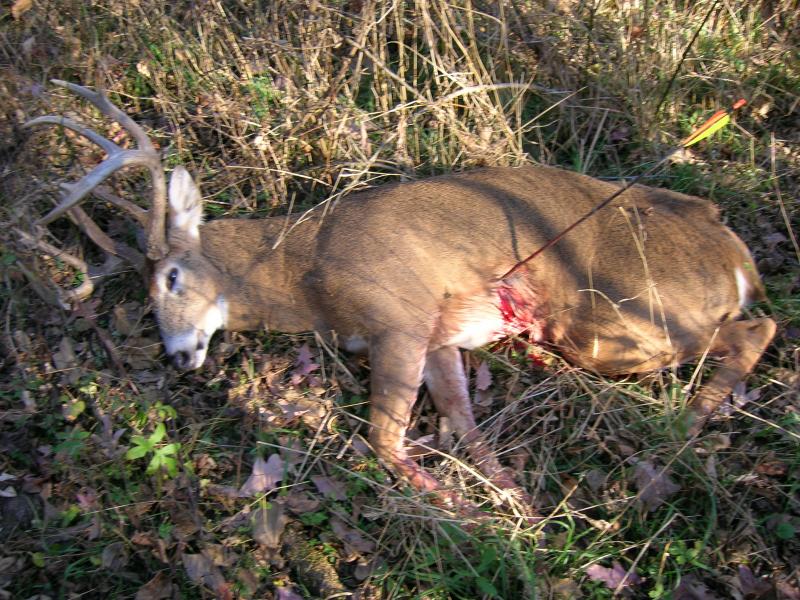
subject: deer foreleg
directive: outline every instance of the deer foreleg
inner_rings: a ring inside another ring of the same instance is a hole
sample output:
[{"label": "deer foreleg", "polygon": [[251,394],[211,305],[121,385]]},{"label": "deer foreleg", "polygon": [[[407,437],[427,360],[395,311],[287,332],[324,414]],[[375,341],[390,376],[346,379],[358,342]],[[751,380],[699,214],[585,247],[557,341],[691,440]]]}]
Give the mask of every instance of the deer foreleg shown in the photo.
[{"label": "deer foreleg", "polygon": [[390,465],[401,476],[407,479],[412,486],[422,491],[431,492],[441,487],[434,477],[428,474],[407,455],[404,444],[405,435],[410,422],[412,410],[421,384],[426,351],[427,340],[400,333],[391,333],[370,342],[371,389],[370,398],[371,443],[376,454]]},{"label": "deer foreleg", "polygon": [[732,391],[736,384],[750,372],[758,361],[775,334],[777,324],[770,318],[761,318],[744,321],[734,321],[723,324],[720,328],[709,351],[710,354],[721,357],[721,364],[708,382],[702,386],[690,403],[691,419],[689,434],[694,435],[700,432],[708,419]]},{"label": "deer foreleg", "polygon": [[439,414],[448,418],[453,429],[463,441],[469,454],[480,470],[494,485],[515,497],[520,501],[530,505],[532,500],[519,486],[510,472],[499,463],[496,456],[478,429],[472,410],[461,354],[457,347],[444,347],[428,353],[425,365],[424,380]]}]

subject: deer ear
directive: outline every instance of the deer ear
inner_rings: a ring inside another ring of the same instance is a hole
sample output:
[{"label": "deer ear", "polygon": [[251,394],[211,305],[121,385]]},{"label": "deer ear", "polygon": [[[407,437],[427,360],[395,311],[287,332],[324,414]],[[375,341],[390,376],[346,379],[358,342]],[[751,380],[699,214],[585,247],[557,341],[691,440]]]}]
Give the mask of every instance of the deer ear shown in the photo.
[{"label": "deer ear", "polygon": [[173,172],[170,180],[168,193],[169,205],[169,215],[170,235],[174,232],[180,232],[194,240],[199,239],[199,226],[202,221],[202,199],[199,189],[191,176],[183,166],[177,166]]}]

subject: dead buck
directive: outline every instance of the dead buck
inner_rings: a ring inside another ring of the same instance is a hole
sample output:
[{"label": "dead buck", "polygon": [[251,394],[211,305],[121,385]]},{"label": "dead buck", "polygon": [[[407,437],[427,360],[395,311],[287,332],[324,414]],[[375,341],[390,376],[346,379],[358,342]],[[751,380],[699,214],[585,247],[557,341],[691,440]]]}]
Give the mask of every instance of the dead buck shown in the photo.
[{"label": "dead buck", "polygon": [[[371,441],[376,453],[420,490],[437,490],[440,484],[406,456],[404,437],[420,387],[424,381],[439,413],[448,418],[481,468],[495,483],[513,489],[514,483],[481,442],[471,408],[460,348],[473,349],[506,336],[525,335],[554,349],[574,365],[603,374],[639,373],[675,365],[709,353],[720,357],[720,367],[691,401],[692,433],[697,431],[739,381],[751,371],[775,333],[775,324],[769,317],[737,321],[743,306],[765,294],[745,244],[719,221],[717,209],[707,200],[636,185],[570,235],[509,277],[500,276],[617,189],[616,185],[551,167],[490,168],[377,188],[340,199],[323,217],[313,211],[304,218],[224,219],[203,223],[201,194],[185,168],[174,169],[167,194],[158,155],[143,130],[101,94],[58,80],[122,125],[140,145],[138,150],[125,150],[73,121],[46,116],[31,123],[59,123],[98,144],[110,157],[70,189],[68,196],[39,223],[46,224],[67,212],[108,252],[135,261],[137,252],[110,241],[76,206],[106,177],[123,166],[144,165],[152,172],[155,197],[147,216],[131,203],[113,200],[147,228],[148,256],[154,263],[149,289],[167,354],[178,369],[194,369],[203,365],[211,336],[219,329],[252,330],[264,327],[283,332],[314,331],[337,338],[348,351],[368,351],[371,367]],[[168,228],[164,234],[165,197],[168,201]]]}]

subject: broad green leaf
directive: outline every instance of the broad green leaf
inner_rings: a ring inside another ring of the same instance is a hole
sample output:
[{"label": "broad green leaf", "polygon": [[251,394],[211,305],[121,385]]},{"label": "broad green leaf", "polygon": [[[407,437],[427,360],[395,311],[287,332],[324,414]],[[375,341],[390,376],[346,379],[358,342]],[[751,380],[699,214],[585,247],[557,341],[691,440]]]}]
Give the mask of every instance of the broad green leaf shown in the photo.
[{"label": "broad green leaf", "polygon": [[172,455],[176,453],[180,447],[180,443],[171,443],[166,445],[158,450],[159,455]]},{"label": "broad green leaf", "polygon": [[126,452],[125,456],[127,460],[133,460],[141,458],[145,456],[148,452],[148,448],[143,445],[139,445],[131,448]]},{"label": "broad green leaf", "polygon": [[164,423],[158,423],[153,433],[148,438],[149,442],[154,445],[158,443],[165,437],[166,433],[166,429]]}]

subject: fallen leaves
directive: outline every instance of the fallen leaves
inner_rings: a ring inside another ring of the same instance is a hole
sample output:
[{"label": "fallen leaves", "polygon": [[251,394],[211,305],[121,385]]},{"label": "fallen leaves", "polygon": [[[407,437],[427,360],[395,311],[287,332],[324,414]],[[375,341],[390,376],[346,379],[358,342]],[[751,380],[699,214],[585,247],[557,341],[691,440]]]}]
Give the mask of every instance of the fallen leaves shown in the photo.
[{"label": "fallen leaves", "polygon": [[757,577],[747,565],[739,565],[736,580],[736,586],[745,600],[759,600],[767,595],[772,593],[773,587],[771,583],[765,579]]},{"label": "fallen leaves", "polygon": [[608,588],[612,590],[629,590],[642,582],[641,578],[632,570],[626,570],[618,561],[613,561],[612,567],[605,567],[598,564],[594,564],[587,567],[585,572],[590,579],[603,583]]},{"label": "fallen leaves", "polygon": [[475,386],[477,390],[486,391],[492,384],[492,376],[487,362],[484,359],[480,364],[476,371],[475,378]]},{"label": "fallen leaves", "polygon": [[165,570],[158,573],[149,581],[138,590],[135,596],[135,600],[164,600],[173,596],[173,586],[168,574]]},{"label": "fallen leaves", "polygon": [[120,541],[107,545],[103,550],[101,557],[101,564],[103,568],[112,571],[116,571],[128,564],[129,558],[128,552],[125,543]]},{"label": "fallen leaves", "polygon": [[657,468],[650,462],[641,460],[636,462],[634,473],[634,482],[639,491],[638,500],[648,513],[656,510],[681,488],[670,479],[667,468]]},{"label": "fallen leaves", "polygon": [[80,378],[83,370],[79,368],[80,363],[76,354],[74,342],[68,337],[64,336],[59,343],[58,350],[52,354],[52,358],[53,364],[56,370],[63,372],[62,383],[69,385],[74,385]]},{"label": "fallen leaves", "polygon": [[319,379],[310,376],[313,372],[319,369],[319,365],[314,361],[310,350],[308,344],[302,344],[295,362],[295,367],[292,373],[291,380],[292,385],[297,386],[305,380],[310,386],[319,385]]},{"label": "fallen leaves", "polygon": [[364,537],[360,531],[348,526],[341,518],[334,516],[330,521],[331,527],[333,532],[339,540],[343,543],[345,552],[345,560],[349,561],[357,558],[360,553],[370,553],[375,551],[375,542]]},{"label": "fallen leaves", "polygon": [[263,546],[269,549],[278,549],[280,546],[280,539],[286,525],[289,521],[289,517],[285,514],[284,505],[277,503],[272,503],[267,509],[260,508],[254,511],[252,516],[253,532],[253,539]]},{"label": "fallen leaves", "polygon": [[206,586],[215,592],[219,598],[233,598],[230,587],[225,580],[221,570],[214,564],[213,560],[202,554],[189,554],[183,553],[182,558],[184,569],[189,579],[196,584]]},{"label": "fallen leaves", "polygon": [[272,491],[283,478],[285,471],[284,461],[279,454],[272,454],[266,462],[261,457],[257,457],[253,465],[252,473],[248,479],[239,491],[239,496],[244,497],[249,497],[265,493]]},{"label": "fallen leaves", "polygon": [[326,476],[313,476],[310,478],[320,493],[327,497],[335,500],[344,501],[347,497],[345,484],[342,482]]},{"label": "fallen leaves", "polygon": [[680,582],[677,587],[673,590],[672,595],[673,600],[722,600],[722,598],[711,590],[696,576],[691,574],[682,577]]}]

